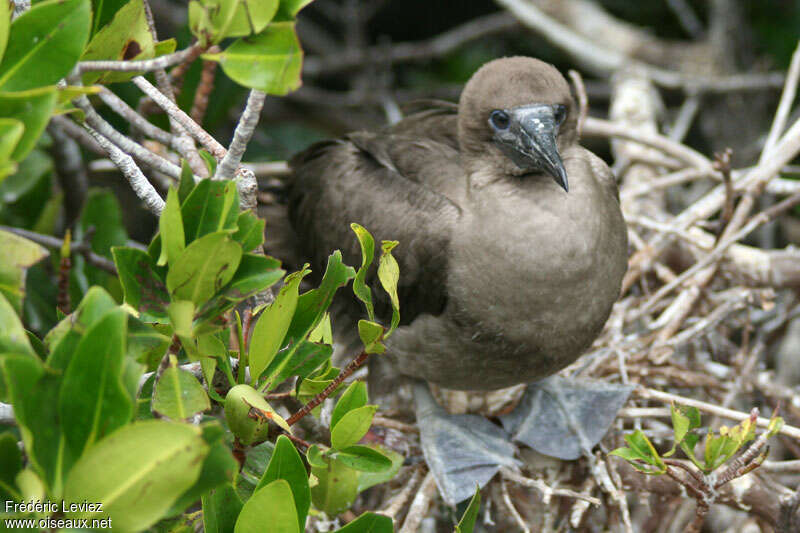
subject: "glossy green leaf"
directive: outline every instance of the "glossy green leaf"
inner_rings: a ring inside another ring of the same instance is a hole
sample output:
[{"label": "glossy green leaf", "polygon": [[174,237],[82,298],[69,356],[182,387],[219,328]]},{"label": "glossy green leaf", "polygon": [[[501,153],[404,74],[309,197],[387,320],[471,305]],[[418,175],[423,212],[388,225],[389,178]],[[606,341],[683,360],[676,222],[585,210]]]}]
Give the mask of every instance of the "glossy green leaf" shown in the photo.
[{"label": "glossy green leaf", "polygon": [[278,7],[278,0],[196,0],[189,3],[189,25],[192,33],[203,42],[218,43],[224,38],[245,36],[262,31],[272,19]]},{"label": "glossy green leaf", "polygon": [[0,291],[19,314],[22,312],[22,303],[25,292],[25,276],[26,270],[49,255],[48,251],[41,246],[27,239],[6,231],[0,231],[0,250],[4,251],[0,257]]},{"label": "glossy green leaf", "polygon": [[381,285],[390,297],[391,305],[393,310],[390,329],[385,333],[384,338],[388,338],[397,327],[400,319],[399,310],[399,299],[397,289],[399,281],[399,266],[396,260],[392,255],[392,251],[399,243],[396,241],[382,241],[382,254],[379,261],[378,275]]},{"label": "glossy green leaf", "polygon": [[203,304],[232,279],[239,265],[242,254],[242,249],[240,245],[230,239],[226,232],[218,232],[205,235],[188,245],[178,257],[175,263],[170,268],[166,278],[167,287],[173,297],[192,301],[199,306]]},{"label": "glossy green leaf", "polygon": [[[181,513],[193,504],[201,500],[202,496],[214,489],[220,487],[230,486],[238,471],[239,465],[233,456],[229,447],[222,439],[215,442],[209,442],[205,440],[210,446],[209,454],[205,457],[200,475],[192,487],[179,497],[172,507],[170,515]],[[218,423],[213,422],[222,431]]]},{"label": "glossy green leaf", "polygon": [[15,479],[17,475],[22,469],[22,459],[21,452],[17,443],[17,438],[10,432],[0,434],[0,498],[4,501],[19,501],[21,496],[16,487]]},{"label": "glossy green leaf", "polygon": [[241,301],[277,283],[286,272],[280,268],[281,262],[268,256],[244,253],[238,268],[230,282],[224,289],[225,298],[232,301]]},{"label": "glossy green leaf", "polygon": [[673,403],[671,406],[671,413],[674,435],[674,440],[673,447],[663,456],[667,457],[673,454],[676,449],[686,437],[689,432],[693,429],[699,428],[701,423],[699,411],[693,407],[678,405]]},{"label": "glossy green leaf", "polygon": [[387,516],[370,512],[366,512],[361,515],[355,520],[341,528],[336,530],[335,533],[393,533],[394,529],[392,519]]},{"label": "glossy green leaf", "polygon": [[110,312],[89,329],[80,341],[65,373],[59,400],[59,410],[67,441],[77,457],[85,447],[130,421],[133,411],[133,403],[121,380],[127,330],[127,314],[120,309]]},{"label": "glossy green leaf", "polygon": [[476,491],[471,500],[461,519],[457,525],[455,531],[457,533],[471,533],[473,532],[480,508],[480,489],[476,487]]},{"label": "glossy green leaf", "polygon": [[364,228],[356,223],[352,223],[351,227],[358,239],[361,251],[362,260],[361,265],[356,274],[353,284],[353,293],[364,303],[370,322],[375,320],[371,289],[366,284],[366,277],[368,270],[374,259],[374,240],[370,233]]},{"label": "glossy green leaf", "polygon": [[314,0],[281,0],[278,12],[275,16],[275,21],[285,21],[294,19],[299,11],[312,2]]},{"label": "glossy green leaf", "polygon": [[11,19],[11,15],[13,11],[13,4],[9,2],[4,2],[0,7],[0,62],[2,61],[8,41]]},{"label": "glossy green leaf", "polygon": [[92,0],[92,6],[93,18],[91,35],[93,35],[111,21],[114,16],[129,0]]},{"label": "glossy green leaf", "polygon": [[282,435],[277,438],[274,450],[267,468],[256,487],[256,491],[278,479],[283,479],[287,481],[292,492],[299,524],[305,524],[311,498],[307,472],[304,464],[294,445],[286,436]]},{"label": "glossy green leaf", "polygon": [[174,188],[170,188],[168,192],[165,206],[159,218],[159,227],[161,239],[161,254],[157,262],[160,267],[169,263],[173,267],[178,259],[185,248],[185,240],[178,193]]},{"label": "glossy green leaf", "polygon": [[273,389],[292,376],[306,377],[331,358],[333,350],[332,346],[308,342],[302,342],[295,350],[284,349],[277,354],[265,372],[265,379],[271,383],[269,390]]},{"label": "glossy green leaf", "polygon": [[339,461],[349,467],[359,471],[365,472],[376,473],[385,472],[392,468],[393,464],[391,459],[379,451],[367,446],[354,445],[334,452],[330,455],[334,460]]},{"label": "glossy green leaf", "polygon": [[349,509],[358,494],[358,481],[359,473],[340,462],[333,460],[328,460],[324,467],[312,466],[312,474],[317,477],[318,483],[311,488],[312,502],[316,508],[323,511],[329,515],[337,515]]},{"label": "glossy green leaf", "polygon": [[234,529],[235,524],[243,505],[241,500],[232,484],[225,484],[207,493],[202,495],[203,527],[204,533],[231,533]]},{"label": "glossy green leaf", "polygon": [[181,206],[181,212],[184,224],[184,232],[187,245],[193,241],[207,234],[227,230],[236,231],[237,225],[239,202],[238,192],[235,185],[232,181],[214,181],[206,179],[198,182]]},{"label": "glossy green leaf", "polygon": [[173,420],[185,420],[197,413],[210,409],[210,403],[207,393],[192,373],[179,369],[176,365],[172,365],[165,370],[157,384],[152,406],[153,410]]},{"label": "glossy green leaf", "polygon": [[258,217],[248,210],[240,213],[237,220],[237,225],[238,229],[231,238],[240,243],[244,251],[247,252],[254,250],[263,243],[264,239],[265,220]]},{"label": "glossy green leaf", "polygon": [[345,414],[355,409],[360,408],[366,405],[368,400],[367,387],[363,381],[358,380],[351,383],[336,403],[331,416],[330,427],[334,428]]},{"label": "glossy green leaf", "polygon": [[389,469],[378,472],[370,472],[360,471],[358,481],[358,489],[359,493],[373,486],[384,483],[394,478],[399,471],[405,460],[404,456],[390,449],[385,448],[372,443],[369,447],[378,451],[390,460],[392,465]]},{"label": "glossy green leaf", "polygon": [[[12,118],[0,118],[0,183],[9,175],[16,171],[17,165],[10,159],[24,132],[24,124],[19,120]],[[0,5],[7,5],[1,3]]]},{"label": "glossy green leaf", "polygon": [[88,518],[111,517],[114,528],[130,531],[139,531],[149,527],[161,518],[175,501],[196,482],[201,472],[204,459],[210,450],[203,438],[200,428],[191,425],[155,420],[134,423],[118,430],[89,449],[73,467],[67,479],[64,498],[67,504],[87,501],[103,504],[103,513],[80,511],[66,513],[66,518]]},{"label": "glossy green leaf", "polygon": [[253,330],[248,357],[251,377],[255,383],[261,374],[265,370],[280,348],[294,316],[298,300],[298,291],[300,282],[310,271],[305,267],[300,271],[289,275],[285,280],[284,286],[275,300],[260,316]]},{"label": "glossy green leaf", "polygon": [[222,53],[203,55],[205,59],[218,61],[227,75],[241,85],[275,95],[284,95],[300,87],[301,83],[302,51],[292,22],[277,22],[270,25],[259,34],[237,40]]},{"label": "glossy green leaf", "polygon": [[34,147],[46,126],[56,105],[57,97],[57,90],[53,87],[42,87],[44,88],[15,92],[0,92],[0,117],[19,120],[26,126],[22,136],[11,154],[11,159],[18,162],[24,159]]},{"label": "glossy green leaf", "polygon": [[69,73],[81,55],[88,39],[91,19],[91,8],[89,0],[48,0],[34,4],[31,9],[12,22],[8,42],[0,69],[0,91],[21,91],[55,84]]},{"label": "glossy green leaf", "polygon": [[161,277],[156,271],[156,264],[147,253],[138,249],[123,247],[113,247],[112,253],[121,283],[123,287],[125,303],[139,312],[139,319],[145,322],[167,323],[168,319],[166,310],[170,300],[166,285]]},{"label": "glossy green leaf", "polygon": [[378,405],[367,405],[362,407],[352,410],[343,415],[336,425],[331,431],[331,443],[333,447],[339,450],[349,447],[355,444],[362,439],[369,429],[374,415],[378,408]]},{"label": "glossy green leaf", "polygon": [[31,345],[26,332],[15,310],[2,293],[0,293],[0,324],[2,324],[2,328],[0,328],[0,353],[5,352],[27,354],[35,357],[35,353]]},{"label": "glossy green leaf", "polygon": [[358,329],[359,335],[364,346],[364,351],[369,354],[377,353],[379,354],[385,352],[385,347],[381,341],[384,337],[384,328],[380,324],[361,319],[358,323]]},{"label": "glossy green leaf", "polygon": [[194,179],[191,167],[185,159],[181,159],[181,173],[178,188],[178,197],[181,204],[185,201],[194,189],[195,185]]},{"label": "glossy green leaf", "polygon": [[300,529],[298,518],[291,489],[285,479],[279,479],[256,491],[243,507],[236,522],[234,533],[298,533]]},{"label": "glossy green leaf", "polygon": [[[115,246],[123,246],[129,241],[122,216],[123,211],[116,195],[110,189],[97,189],[93,188],[89,191],[79,219],[77,225],[77,230],[74,236],[77,242],[82,239],[92,230],[91,248],[94,253],[112,259],[111,248]],[[111,274],[84,263],[82,257],[74,255],[75,267],[82,263],[89,285],[106,285]]]},{"label": "glossy green leaf", "polygon": [[[97,60],[140,60],[153,58],[155,54],[155,44],[147,24],[143,0],[131,0],[116,12],[110,22],[103,27],[93,36],[81,58],[82,61]],[[89,85],[95,83],[107,83],[127,81],[138,73],[132,72],[86,72],[82,78],[84,85]]]}]

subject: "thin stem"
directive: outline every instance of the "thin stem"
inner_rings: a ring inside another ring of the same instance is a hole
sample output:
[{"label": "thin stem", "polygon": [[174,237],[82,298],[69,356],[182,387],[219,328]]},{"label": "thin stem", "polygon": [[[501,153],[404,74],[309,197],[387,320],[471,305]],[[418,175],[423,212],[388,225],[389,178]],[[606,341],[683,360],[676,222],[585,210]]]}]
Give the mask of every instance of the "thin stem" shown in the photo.
[{"label": "thin stem", "polygon": [[241,159],[254,132],[259,119],[266,95],[262,92],[254,89],[250,91],[245,109],[235,129],[233,139],[228,150],[217,167],[214,179],[232,179],[241,162]]},{"label": "thin stem", "polygon": [[140,72],[148,72],[168,67],[182,62],[193,53],[198,46],[196,44],[186,49],[152,59],[135,61],[82,61],[77,64],[77,69],[79,73],[99,71]]}]

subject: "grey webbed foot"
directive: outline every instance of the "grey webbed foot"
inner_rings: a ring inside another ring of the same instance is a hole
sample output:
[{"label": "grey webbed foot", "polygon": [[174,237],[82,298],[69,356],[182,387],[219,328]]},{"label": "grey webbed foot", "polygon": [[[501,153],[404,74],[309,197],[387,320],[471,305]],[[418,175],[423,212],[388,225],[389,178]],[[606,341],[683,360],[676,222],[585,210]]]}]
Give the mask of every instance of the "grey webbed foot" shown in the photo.
[{"label": "grey webbed foot", "polygon": [[501,417],[502,425],[511,435],[514,441],[528,446],[540,453],[565,460],[573,460],[582,456],[584,451],[589,452],[603,437],[635,386],[609,383],[586,379],[578,379],[552,376],[529,385],[520,403],[514,411]]},{"label": "grey webbed foot", "polygon": [[498,472],[501,466],[517,467],[521,463],[514,458],[515,448],[504,430],[480,415],[451,415],[438,405],[424,382],[415,381],[413,385],[417,419],[424,456],[431,471],[434,475],[442,497],[448,504],[455,504],[471,497],[474,493],[476,484],[482,487]]}]

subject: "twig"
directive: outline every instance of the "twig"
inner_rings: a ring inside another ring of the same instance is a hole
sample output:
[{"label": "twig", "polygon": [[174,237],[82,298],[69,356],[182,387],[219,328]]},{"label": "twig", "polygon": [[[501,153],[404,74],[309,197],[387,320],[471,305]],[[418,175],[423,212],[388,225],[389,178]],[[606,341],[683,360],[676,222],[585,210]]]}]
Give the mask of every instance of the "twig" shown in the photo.
[{"label": "twig", "polygon": [[365,352],[361,352],[357,357],[353,359],[325,389],[319,393],[308,402],[299,410],[290,416],[286,421],[290,426],[297,422],[304,417],[333,393],[340,384],[356,370],[365,363],[369,355]]},{"label": "twig", "polygon": [[233,139],[226,153],[217,167],[214,179],[232,179],[241,162],[241,159],[244,153],[257,125],[266,95],[262,92],[254,89],[250,91],[245,109],[242,114],[235,129]]},{"label": "twig", "polygon": [[[61,249],[64,243],[62,239],[53,236],[40,234],[32,231],[14,227],[0,225],[0,231],[5,231],[16,234],[46,247],[53,249]],[[89,264],[112,274],[117,274],[114,263],[105,257],[93,253],[88,243],[83,242],[71,245],[71,250],[81,254]]]},{"label": "twig", "polygon": [[145,135],[156,140],[166,146],[171,146],[175,147],[174,142],[175,137],[157,126],[146,119],[115,94],[104,87],[103,87],[98,96],[109,108],[120,116]]},{"label": "twig", "polygon": [[541,480],[529,478],[522,475],[507,467],[501,467],[500,472],[503,477],[515,483],[526,487],[535,489],[541,493],[544,505],[549,505],[551,498],[555,496],[574,498],[587,501],[597,506],[601,504],[600,500],[591,496],[579,493],[570,489],[554,488],[550,487]]},{"label": "twig", "polygon": [[195,44],[183,50],[151,59],[135,61],[83,61],[78,63],[76,68],[79,73],[98,71],[142,72],[148,72],[168,67],[180,63],[193,54],[198,45]]},{"label": "twig", "polygon": [[[196,89],[190,115],[195,122],[201,125],[206,113],[210,95],[214,87],[214,81],[218,63],[216,61],[204,60],[202,69],[200,81]],[[215,53],[219,52],[218,46],[214,46],[209,49],[209,53]]]},{"label": "twig", "polygon": [[505,504],[510,513],[520,528],[525,533],[530,533],[530,528],[526,524],[519,512],[514,505],[509,494],[507,485],[505,479],[501,479],[500,481],[502,497]]},{"label": "twig", "polygon": [[[750,418],[750,414],[725,408],[722,408],[716,405],[690,398],[643,387],[639,387],[632,392],[639,398],[660,401],[666,403],[676,403],[696,408],[700,410],[726,419],[740,421]],[[800,440],[800,429],[789,425],[783,425],[778,433],[795,439]],[[770,420],[759,416],[756,420],[756,426],[763,428],[769,427]]]},{"label": "twig", "polygon": [[681,25],[688,34],[694,38],[700,38],[705,31],[700,20],[687,0],[667,0],[667,4],[673,12]]},{"label": "twig", "polygon": [[64,131],[69,137],[75,140],[88,150],[100,156],[105,157],[107,153],[103,149],[86,130],[71,120],[63,116],[58,115],[51,117],[50,122],[54,124]]},{"label": "twig", "polygon": [[735,198],[731,175],[731,163],[732,149],[728,148],[721,153],[715,154],[715,160],[713,164],[714,169],[721,173],[723,177],[723,182],[725,189],[725,201],[720,220],[720,236],[730,221],[733,214]]},{"label": "twig", "polygon": [[413,472],[410,479],[406,481],[401,491],[393,497],[391,501],[380,513],[389,517],[395,519],[413,492],[417,489],[420,482],[420,479],[425,471],[423,468],[416,467]]},{"label": "twig", "polygon": [[674,141],[681,142],[689,131],[694,120],[700,108],[700,104],[702,99],[700,93],[693,93],[687,97],[681,106],[677,116],[672,126],[669,130],[668,137]]},{"label": "twig", "polygon": [[415,425],[403,423],[393,419],[376,415],[372,420],[373,425],[396,430],[408,434],[419,434],[419,428]]},{"label": "twig", "polygon": [[144,203],[147,208],[158,217],[166,204],[144,175],[131,157],[116,146],[102,135],[87,125],[86,128],[95,139],[107,152],[111,160],[116,164],[131,186],[134,192]]},{"label": "twig", "polygon": [[143,77],[137,75],[132,81],[160,107],[171,117],[175,119],[180,124],[217,159],[221,159],[227,152],[223,146],[218,142],[174,103]]},{"label": "twig", "polygon": [[436,491],[436,487],[435,478],[432,472],[428,472],[421,485],[410,507],[399,533],[416,533],[422,520],[426,516],[431,500],[434,496]]},{"label": "twig", "polygon": [[800,42],[798,42],[798,46],[793,54],[780,100],[768,135],[758,162],[761,163],[769,156],[785,129],[792,106],[795,97],[800,76]]},{"label": "twig", "polygon": [[578,71],[571,69],[568,74],[573,83],[578,102],[579,110],[579,114],[577,124],[577,128],[578,138],[582,135],[584,123],[588,113],[588,99],[585,86],[582,77]]}]

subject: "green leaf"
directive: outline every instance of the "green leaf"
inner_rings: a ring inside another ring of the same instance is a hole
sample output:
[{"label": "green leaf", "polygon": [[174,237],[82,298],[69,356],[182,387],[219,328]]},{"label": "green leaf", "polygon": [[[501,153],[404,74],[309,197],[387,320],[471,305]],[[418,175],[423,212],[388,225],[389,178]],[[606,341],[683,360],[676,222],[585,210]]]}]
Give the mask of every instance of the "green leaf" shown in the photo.
[{"label": "green leaf", "polygon": [[139,312],[139,319],[145,322],[167,323],[168,319],[166,310],[170,300],[165,283],[161,277],[156,271],[156,266],[150,255],[141,250],[124,247],[113,247],[112,252],[114,260],[124,292],[125,303]]},{"label": "green leaf", "polygon": [[364,228],[356,223],[352,223],[351,227],[358,239],[360,246],[362,258],[361,266],[357,272],[353,284],[353,293],[364,303],[370,322],[375,320],[371,289],[366,284],[366,277],[368,270],[374,259],[374,240],[370,233]]},{"label": "green leaf", "polygon": [[2,293],[0,293],[0,323],[3,327],[0,330],[0,353],[7,352],[15,352],[23,354],[27,354],[35,357],[35,353],[31,345],[26,332],[21,322],[14,309]]},{"label": "green leaf", "polygon": [[385,352],[385,347],[381,341],[384,337],[384,328],[380,324],[361,319],[358,323],[358,331],[366,353],[370,354],[377,353],[379,354]]},{"label": "green leaf", "polygon": [[7,47],[0,68],[0,91],[21,91],[38,87],[53,85],[70,72],[82,53],[88,39],[91,19],[90,0],[48,0],[37,4],[12,22]]},{"label": "green leaf", "polygon": [[[115,13],[111,21],[96,33],[89,43],[81,59],[85,61],[94,60],[140,60],[153,58],[155,54],[153,37],[148,27],[143,0],[131,0]],[[139,73],[131,72],[88,72],[83,75],[82,80],[84,85],[90,85],[96,83],[107,83],[127,81]]]},{"label": "green leaf", "polygon": [[358,493],[358,481],[359,473],[340,462],[335,460],[327,460],[325,466],[321,467],[312,465],[311,473],[318,478],[318,483],[311,488],[312,502],[316,508],[332,516],[339,514],[350,508]]},{"label": "green leaf", "polygon": [[[174,515],[184,512],[188,507],[200,500],[203,495],[218,487],[230,486],[238,471],[239,465],[233,456],[227,444],[222,440],[211,442],[206,441],[211,447],[203,462],[203,466],[199,477],[192,487],[179,497],[173,505],[169,514]],[[212,424],[223,431],[218,422]]]},{"label": "green leaf", "polygon": [[[129,239],[122,218],[123,211],[115,194],[107,189],[97,189],[91,188],[89,192],[78,222],[74,241],[79,241],[85,238],[90,229],[94,232],[91,239],[91,248],[94,253],[112,259],[111,248],[115,246],[124,246]],[[83,265],[89,285],[107,285],[110,274],[85,263],[82,257],[76,254],[73,258],[75,268]]]},{"label": "green leaf", "polygon": [[205,235],[187,246],[178,257],[175,263],[171,265],[166,279],[167,287],[174,298],[190,300],[199,306],[203,304],[232,279],[239,265],[242,254],[241,246],[229,238],[226,232],[218,232]]},{"label": "green leaf", "polygon": [[232,237],[235,241],[240,243],[245,252],[251,251],[259,246],[263,243],[264,239],[265,220],[261,219],[248,210],[240,213],[237,220],[237,225],[238,229]]},{"label": "green leaf", "polygon": [[246,87],[259,90],[271,95],[284,95],[300,87],[301,83],[301,70],[303,53],[296,35],[293,22],[277,22],[270,25],[262,32],[254,36],[238,39],[222,53],[202,55],[204,59],[218,61],[227,75],[236,82]]},{"label": "green leaf", "polygon": [[231,281],[223,290],[226,299],[236,302],[241,301],[277,283],[286,272],[280,268],[280,261],[268,256],[244,253],[238,268]]},{"label": "green leaf", "polygon": [[680,405],[673,403],[671,406],[671,415],[674,433],[674,444],[670,451],[665,454],[665,457],[672,455],[677,447],[681,444],[691,430],[700,427],[700,416],[699,412],[696,408]]},{"label": "green leaf", "polygon": [[331,453],[331,458],[340,462],[353,469],[364,472],[376,473],[385,472],[392,468],[393,464],[391,459],[379,451],[367,446],[354,445]]},{"label": "green leaf", "polygon": [[175,363],[165,370],[158,382],[152,406],[153,410],[173,420],[185,420],[197,413],[211,408],[208,396],[202,386],[192,374],[178,368]]},{"label": "green leaf", "polygon": [[473,532],[478,515],[480,506],[480,488],[476,486],[476,490],[471,500],[461,519],[456,527],[455,532],[458,533],[471,533]]},{"label": "green leaf", "polygon": [[405,460],[404,456],[392,450],[384,448],[372,443],[369,447],[379,452],[390,460],[392,465],[389,469],[378,472],[368,472],[362,471],[359,473],[358,488],[359,493],[373,486],[384,483],[392,479],[396,476]]},{"label": "green leaf", "polygon": [[233,531],[236,521],[243,506],[243,504],[232,484],[226,484],[203,495],[202,498],[202,504],[204,533],[229,533]]},{"label": "green leaf", "polygon": [[[45,87],[41,88],[18,92],[0,92],[0,117],[19,120],[26,126],[22,136],[11,154],[11,159],[18,162],[23,160],[34,147],[46,126],[55,107],[58,93],[54,87]],[[22,16],[28,16],[32,10]]]},{"label": "green leaf", "polygon": [[113,17],[129,0],[92,0],[92,11],[94,14],[92,26],[92,36],[107,24],[111,21]]},{"label": "green leaf", "polygon": [[178,197],[181,204],[183,204],[187,198],[195,188],[195,184],[192,170],[188,163],[185,159],[181,159],[181,173],[178,188]]},{"label": "green leaf", "polygon": [[0,291],[20,315],[22,311],[22,303],[25,291],[25,276],[26,270],[49,255],[47,250],[34,242],[9,232],[0,231],[0,248],[3,252],[0,258]]},{"label": "green leaf", "polygon": [[331,428],[335,427],[345,414],[355,409],[360,408],[366,405],[368,400],[366,383],[362,381],[358,380],[351,383],[338,400],[332,413],[330,425]]},{"label": "green leaf", "polygon": [[268,424],[270,420],[289,433],[291,433],[291,429],[283,418],[277,414],[274,410],[259,392],[249,385],[241,384],[231,388],[226,397],[225,404],[225,417],[229,427],[236,437],[246,446],[266,439],[269,429]]},{"label": "green leaf", "polygon": [[175,501],[196,482],[201,472],[203,461],[209,451],[209,447],[202,437],[200,428],[191,425],[156,420],[139,422],[123,427],[91,447],[73,467],[67,479],[64,498],[67,504],[87,501],[103,504],[102,513],[84,511],[66,512],[66,518],[96,518],[107,516],[111,518],[114,528],[131,531],[139,531],[149,527],[161,518]]},{"label": "green leaf", "polygon": [[294,19],[299,11],[312,2],[314,0],[281,0],[278,12],[275,16],[275,21],[285,21]]},{"label": "green leaf", "polygon": [[310,491],[306,469],[300,456],[291,441],[285,435],[280,435],[277,439],[273,453],[267,468],[257,486],[256,491],[278,479],[283,479],[287,481],[292,492],[298,519],[298,523],[304,525],[310,504]]},{"label": "green leaf", "polygon": [[[273,533],[298,533],[300,528],[294,500],[291,489],[286,480],[279,479],[256,491],[243,507],[236,522],[234,533],[262,533],[266,531]],[[266,524],[270,525],[265,529]]]},{"label": "green leaf", "polygon": [[119,308],[110,312],[89,329],[80,341],[65,373],[59,400],[59,411],[67,440],[76,457],[87,447],[104,435],[125,424],[130,420],[133,412],[133,403],[121,380],[127,330],[127,314]]},{"label": "green leaf", "polygon": [[397,291],[397,287],[399,280],[399,267],[397,262],[390,252],[399,244],[397,241],[382,241],[382,254],[379,261],[378,276],[381,284],[389,296],[393,310],[390,329],[385,333],[384,338],[388,338],[397,327],[400,319],[399,310],[399,299]]},{"label": "green leaf", "polygon": [[343,527],[335,531],[335,533],[393,533],[394,531],[392,519],[387,516],[370,512],[365,512],[356,519]]},{"label": "green leaf", "polygon": [[21,496],[15,486],[15,479],[17,475],[22,469],[22,459],[21,452],[17,444],[17,440],[12,433],[7,432],[0,435],[0,498],[4,501],[19,501]]},{"label": "green leaf", "polygon": [[267,367],[281,347],[294,315],[298,300],[298,291],[300,282],[310,271],[305,266],[301,271],[293,273],[286,277],[284,286],[275,300],[260,316],[253,330],[248,357],[252,382],[257,381],[261,374]]},{"label": "green leaf", "polygon": [[5,2],[0,5],[0,60],[2,60],[4,55],[9,35],[11,18],[11,15],[13,11],[12,6],[13,4],[9,2]]},{"label": "green leaf", "polygon": [[189,3],[189,25],[192,33],[202,41],[214,44],[220,42],[223,38],[245,36],[262,31],[272,19],[278,8],[278,0],[197,0]]},{"label": "green leaf", "polygon": [[271,390],[292,376],[306,377],[330,359],[333,350],[332,346],[304,341],[294,350],[285,349],[280,351],[270,364],[265,373],[265,380],[271,383],[267,390]]},{"label": "green leaf", "polygon": [[378,408],[378,405],[367,405],[362,407],[352,410],[343,415],[336,425],[331,429],[331,443],[333,447],[339,450],[349,447],[357,443],[367,432],[372,422],[373,417]]},{"label": "green leaf", "polygon": [[157,263],[160,267],[169,263],[170,267],[174,267],[176,262],[185,248],[185,241],[179,201],[177,192],[174,188],[170,188],[168,192],[165,207],[160,216],[159,223],[159,227],[161,239],[161,254]]},{"label": "green leaf", "polygon": [[181,206],[181,213],[183,218],[185,239],[187,244],[205,235],[225,230],[237,230],[237,225],[239,198],[235,184],[231,181],[213,181],[208,179],[199,181]]},{"label": "green leaf", "polygon": [[[12,118],[0,118],[0,183],[9,175],[16,171],[17,165],[11,159],[14,150],[22,137],[24,130],[24,124],[19,120]],[[6,4],[0,3],[0,6],[6,6]],[[0,22],[0,27],[2,26],[2,22]]]}]

